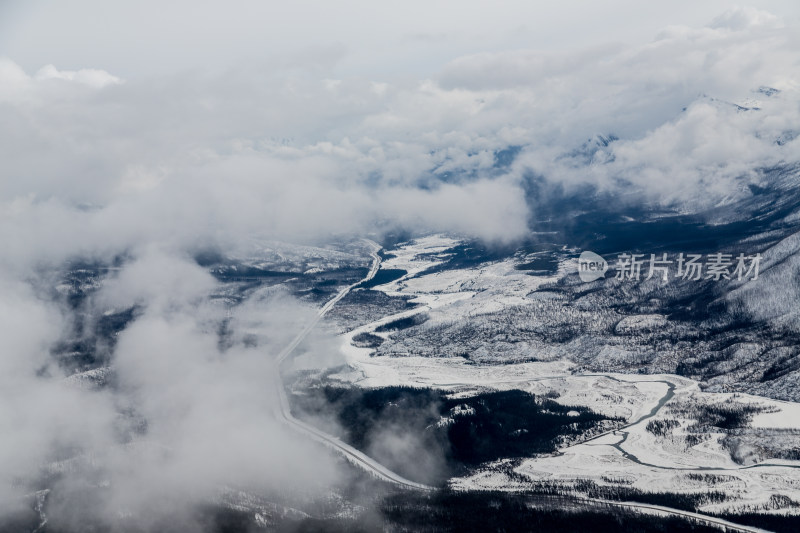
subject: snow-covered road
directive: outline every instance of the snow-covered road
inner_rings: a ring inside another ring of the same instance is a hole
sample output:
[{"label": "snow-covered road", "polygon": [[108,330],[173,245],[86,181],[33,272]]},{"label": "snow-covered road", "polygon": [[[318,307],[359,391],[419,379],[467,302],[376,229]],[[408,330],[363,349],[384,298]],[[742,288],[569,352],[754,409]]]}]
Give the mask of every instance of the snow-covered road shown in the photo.
[{"label": "snow-covered road", "polygon": [[275,360],[275,369],[273,373],[276,388],[279,395],[279,408],[276,413],[276,417],[297,431],[330,448],[342,454],[347,460],[372,474],[378,478],[396,485],[417,490],[433,490],[432,487],[409,480],[392,471],[363,453],[335,437],[297,419],[292,415],[282,379],[280,369],[281,364],[286,360],[328,312],[355,287],[361,283],[371,280],[377,273],[380,267],[381,259],[378,253],[380,246],[369,240],[373,250],[370,255],[373,259],[372,265],[366,277],[362,280],[343,289],[320,309],[316,316],[278,355]]}]

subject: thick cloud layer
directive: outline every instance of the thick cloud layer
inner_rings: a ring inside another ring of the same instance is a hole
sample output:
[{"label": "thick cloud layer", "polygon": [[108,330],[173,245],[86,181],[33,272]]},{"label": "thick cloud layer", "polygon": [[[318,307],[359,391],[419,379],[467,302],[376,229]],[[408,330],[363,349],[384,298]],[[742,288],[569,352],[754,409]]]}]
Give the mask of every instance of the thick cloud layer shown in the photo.
[{"label": "thick cloud layer", "polygon": [[[30,76],[7,58],[0,63],[3,176],[0,186],[4,240],[17,257],[85,251],[89,248],[124,248],[164,240],[181,246],[190,241],[235,240],[237,235],[257,232],[267,237],[306,240],[388,226],[461,232],[491,240],[509,241],[526,234],[529,211],[521,194],[525,173],[568,184],[592,183],[607,187],[625,183],[665,203],[704,196],[713,202],[738,191],[756,168],[797,158],[798,107],[798,31],[765,13],[734,9],[703,28],[668,27],[649,43],[636,47],[604,46],[573,52],[514,51],[467,56],[447,64],[435,80],[389,84],[362,79],[318,79],[313,71],[282,68],[187,74],[125,82],[109,74],[91,69],[68,72],[49,66]],[[513,167],[498,173],[494,154],[513,145],[524,147]],[[608,146],[581,148],[595,134],[619,138]],[[22,228],[38,227],[37,242],[31,242]]]}]

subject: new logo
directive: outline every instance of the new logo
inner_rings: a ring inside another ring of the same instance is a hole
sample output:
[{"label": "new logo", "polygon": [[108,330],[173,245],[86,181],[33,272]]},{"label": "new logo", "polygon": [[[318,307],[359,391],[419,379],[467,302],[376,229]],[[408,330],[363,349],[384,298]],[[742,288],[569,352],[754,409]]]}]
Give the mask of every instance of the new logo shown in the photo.
[{"label": "new logo", "polygon": [[580,278],[583,282],[590,282],[602,278],[608,269],[608,264],[602,256],[590,251],[583,251],[578,260],[578,271]]}]

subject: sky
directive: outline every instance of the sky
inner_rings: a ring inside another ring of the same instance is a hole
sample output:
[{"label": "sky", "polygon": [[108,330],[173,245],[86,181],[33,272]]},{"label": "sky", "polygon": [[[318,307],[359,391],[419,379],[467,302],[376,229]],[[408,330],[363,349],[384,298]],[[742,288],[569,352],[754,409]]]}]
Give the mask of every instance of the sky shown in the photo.
[{"label": "sky", "polygon": [[[311,453],[269,418],[275,393],[263,385],[272,369],[269,358],[315,311],[293,300],[263,295],[234,312],[234,321],[259,330],[260,344],[254,348],[240,335],[229,350],[219,349],[216,331],[228,312],[208,303],[217,282],[190,257],[208,246],[230,254],[257,240],[323,244],[344,237],[379,237],[392,229],[449,232],[491,243],[514,243],[529,236],[540,198],[526,198],[526,183],[535,176],[565,189],[593,188],[687,212],[730,200],[762,180],[761,167],[800,163],[800,6],[795,2],[765,1],[738,8],[725,2],[372,2],[213,2],[0,1],[0,295],[0,512],[19,501],[23,489],[1,480],[20,479],[78,445],[83,456],[102,455],[115,488],[102,508],[109,513],[207,497],[222,483],[338,478],[335,465]],[[122,269],[105,280],[84,311],[94,316],[137,304],[143,311],[121,336],[112,360],[122,389],[96,391],[64,386],[67,377],[49,350],[75,327],[76,316],[51,291],[59,270],[71,259],[109,261],[122,255],[128,258]],[[119,412],[133,410],[148,419],[152,438],[135,450],[119,446]],[[517,146],[518,158],[506,166],[496,165],[495,153]],[[336,340],[321,336],[309,351],[329,353]],[[64,495],[88,481],[78,475],[65,479]]]},{"label": "sky", "polygon": [[[572,50],[604,43],[634,44],[649,41],[659,30],[671,25],[701,26],[733,5],[720,0],[659,2],[570,0],[562,2],[520,1],[481,2],[473,1],[412,0],[403,2],[311,1],[288,2],[241,0],[225,2],[174,0],[165,1],[111,2],[100,0],[79,0],[67,3],[50,0],[3,0],[0,4],[0,55],[7,55],[30,72],[52,62],[62,69],[98,68],[129,78],[200,68],[223,69],[246,64],[254,68],[274,62],[305,66],[314,65],[336,76],[365,76],[382,82],[399,76],[428,77],[449,60],[471,53],[517,49]],[[800,16],[798,4],[790,0],[748,1],[747,6],[767,11],[792,23]]]}]

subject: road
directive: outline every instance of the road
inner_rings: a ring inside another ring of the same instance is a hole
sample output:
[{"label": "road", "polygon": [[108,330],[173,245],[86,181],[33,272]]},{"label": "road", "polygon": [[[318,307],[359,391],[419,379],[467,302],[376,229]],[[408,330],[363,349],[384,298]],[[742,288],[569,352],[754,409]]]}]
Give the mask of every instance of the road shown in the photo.
[{"label": "road", "polygon": [[370,254],[373,259],[371,267],[366,277],[358,282],[344,288],[333,298],[322,307],[314,318],[277,356],[274,363],[275,367],[273,374],[275,382],[275,387],[279,395],[279,408],[276,413],[277,418],[295,430],[324,445],[340,453],[348,460],[378,478],[401,487],[418,490],[431,491],[432,487],[409,480],[392,471],[360,451],[345,443],[341,440],[295,418],[291,413],[289,402],[282,379],[280,369],[283,362],[287,359],[327,313],[356,286],[373,278],[377,273],[380,267],[381,259],[377,252],[381,249],[376,243],[369,241],[374,250]]},{"label": "road", "polygon": [[592,503],[596,503],[630,509],[642,512],[683,517],[714,527],[719,527],[724,528],[724,531],[734,531],[748,533],[771,533],[770,531],[759,528],[739,524],[722,519],[694,512],[688,511],[657,505],[634,502],[623,502],[590,498],[592,499],[582,499]]}]

